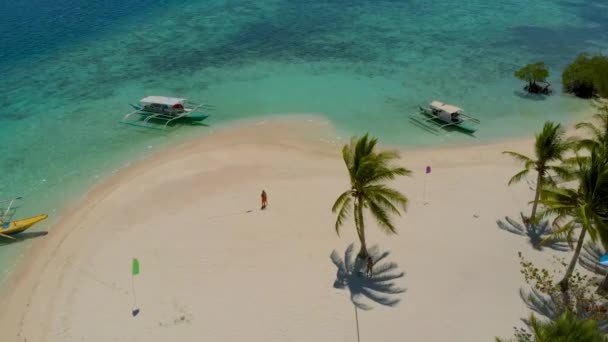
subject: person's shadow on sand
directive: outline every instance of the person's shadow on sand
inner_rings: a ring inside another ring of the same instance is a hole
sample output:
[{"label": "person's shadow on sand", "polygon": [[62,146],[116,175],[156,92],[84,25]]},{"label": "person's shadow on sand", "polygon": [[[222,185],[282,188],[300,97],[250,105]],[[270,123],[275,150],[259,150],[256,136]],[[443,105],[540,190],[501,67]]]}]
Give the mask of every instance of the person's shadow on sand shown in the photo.
[{"label": "person's shadow on sand", "polygon": [[343,260],[335,249],[330,256],[332,261],[337,268],[336,280],[334,282],[334,287],[338,289],[348,288],[351,300],[358,309],[368,310],[373,308],[369,305],[364,303],[365,298],[382,305],[389,306],[396,306],[400,301],[398,294],[405,292],[405,289],[400,288],[395,285],[395,280],[404,277],[404,273],[399,271],[396,263],[392,262],[382,262],[389,255],[388,251],[380,253],[376,245],[367,250],[374,263],[373,272],[372,277],[367,277],[365,273],[366,261],[356,257],[354,250],[354,244],[351,243],[346,250]]}]

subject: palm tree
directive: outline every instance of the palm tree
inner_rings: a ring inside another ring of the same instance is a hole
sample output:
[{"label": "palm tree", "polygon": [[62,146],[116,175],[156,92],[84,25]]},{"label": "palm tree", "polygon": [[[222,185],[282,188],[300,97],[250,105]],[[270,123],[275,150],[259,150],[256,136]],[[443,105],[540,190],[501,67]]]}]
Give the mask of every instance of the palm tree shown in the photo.
[{"label": "palm tree", "polygon": [[578,148],[584,148],[590,151],[595,147],[600,148],[608,148],[608,101],[604,100],[597,100],[595,107],[599,110],[593,117],[596,121],[596,123],[590,122],[584,122],[576,125],[576,129],[584,129],[591,133],[591,138],[581,139],[578,143]]},{"label": "palm tree", "polygon": [[535,160],[529,157],[516,152],[508,151],[502,152],[524,163],[524,169],[513,176],[509,181],[508,186],[520,181],[534,169],[537,173],[536,189],[532,211],[530,217],[530,222],[535,222],[537,209],[542,187],[545,184],[554,184],[551,173],[561,177],[567,178],[569,174],[567,168],[561,165],[550,165],[549,163],[563,160],[564,153],[570,148],[570,144],[565,138],[565,132],[561,125],[548,121],[544,125],[542,132],[536,135],[535,146]]},{"label": "palm tree", "polygon": [[581,231],[574,254],[563,278],[559,283],[561,290],[565,294],[569,287],[569,280],[572,275],[587,233],[596,242],[599,236],[604,242],[608,242],[608,154],[594,147],[589,158],[578,158],[578,167],[574,173],[578,184],[578,188],[560,188],[553,185],[542,189],[543,194],[540,203],[547,207],[540,216],[556,215],[554,222],[556,229],[553,235],[560,236],[567,235],[569,240],[575,228],[580,227]]},{"label": "palm tree", "polygon": [[337,198],[332,208],[332,212],[338,212],[335,228],[338,236],[346,218],[354,211],[354,218],[355,226],[361,245],[358,256],[365,259],[368,255],[365,238],[365,227],[363,213],[363,209],[367,208],[376,220],[379,227],[388,233],[396,233],[396,230],[390,218],[389,213],[401,215],[400,209],[405,212],[407,201],[406,196],[396,190],[390,188],[383,183],[388,180],[393,180],[397,176],[411,175],[411,171],[402,167],[395,167],[389,164],[400,156],[394,151],[376,151],[377,139],[370,138],[367,134],[360,138],[352,137],[350,144],[345,145],[341,151],[349,174],[351,187]]},{"label": "palm tree", "polygon": [[[516,334],[516,338],[510,341],[517,342],[607,342],[606,338],[599,328],[596,322],[592,320],[579,320],[571,312],[566,312],[553,321],[543,322],[536,319],[534,315],[530,315],[529,324],[532,333],[524,333],[520,331]],[[504,340],[497,338],[496,342],[503,342]]]},{"label": "palm tree", "polygon": [[[587,122],[580,123],[575,126],[578,128],[584,128],[591,134],[590,138],[581,139],[577,144],[577,149],[585,149],[596,155],[596,157],[605,158],[608,154],[608,101],[604,100],[597,100],[594,105],[599,111],[593,116],[597,123]],[[598,293],[603,294],[608,294],[608,273],[598,288]],[[600,238],[604,246],[608,246],[608,236],[604,236],[604,231],[600,230]],[[581,157],[584,159],[588,160],[592,157]]]}]

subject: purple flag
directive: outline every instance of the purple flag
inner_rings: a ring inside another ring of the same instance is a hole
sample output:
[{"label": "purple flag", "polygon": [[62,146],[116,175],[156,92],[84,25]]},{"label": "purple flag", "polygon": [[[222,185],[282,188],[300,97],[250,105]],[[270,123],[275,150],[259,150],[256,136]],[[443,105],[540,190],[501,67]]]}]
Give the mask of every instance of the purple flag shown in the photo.
[{"label": "purple flag", "polygon": [[430,174],[431,172],[431,166],[426,166],[426,174]]}]

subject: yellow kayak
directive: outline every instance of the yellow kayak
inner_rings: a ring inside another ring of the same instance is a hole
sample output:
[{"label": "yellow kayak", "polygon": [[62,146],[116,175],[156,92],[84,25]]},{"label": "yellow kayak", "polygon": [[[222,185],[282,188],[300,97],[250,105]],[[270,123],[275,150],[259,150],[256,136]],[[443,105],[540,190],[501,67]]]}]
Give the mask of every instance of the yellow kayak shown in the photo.
[{"label": "yellow kayak", "polygon": [[43,214],[28,218],[9,222],[0,222],[0,233],[2,234],[9,235],[19,233],[29,228],[35,224],[46,219],[48,216],[47,214]]}]

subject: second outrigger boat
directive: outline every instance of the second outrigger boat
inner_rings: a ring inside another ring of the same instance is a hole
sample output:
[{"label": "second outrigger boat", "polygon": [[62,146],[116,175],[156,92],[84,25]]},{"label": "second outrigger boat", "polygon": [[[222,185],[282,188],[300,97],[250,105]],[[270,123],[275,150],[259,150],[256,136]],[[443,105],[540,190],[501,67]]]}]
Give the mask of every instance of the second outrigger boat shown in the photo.
[{"label": "second outrigger boat", "polygon": [[197,112],[200,109],[210,109],[210,106],[197,103],[182,98],[159,96],[147,96],[139,101],[139,104],[130,104],[135,110],[125,115],[121,122],[132,125],[148,128],[154,128],[165,129],[175,122],[187,122],[192,123],[201,121],[206,119],[209,115]]},{"label": "second outrigger boat", "polygon": [[480,122],[479,120],[469,115],[465,114],[462,108],[452,105],[443,103],[439,101],[432,101],[428,107],[419,106],[420,112],[411,116],[412,120],[427,129],[436,132],[437,128],[442,129],[442,128],[455,127],[467,133],[471,134],[477,131],[477,126]]},{"label": "second outrigger boat", "polygon": [[20,197],[9,200],[1,201],[0,202],[9,202],[9,205],[5,208],[0,208],[0,237],[5,238],[12,240],[16,240],[12,235],[22,232],[32,227],[33,225],[46,219],[48,216],[47,214],[43,214],[23,219],[17,220],[12,220],[12,216],[14,215],[16,207],[14,205],[15,201],[21,199]]}]

